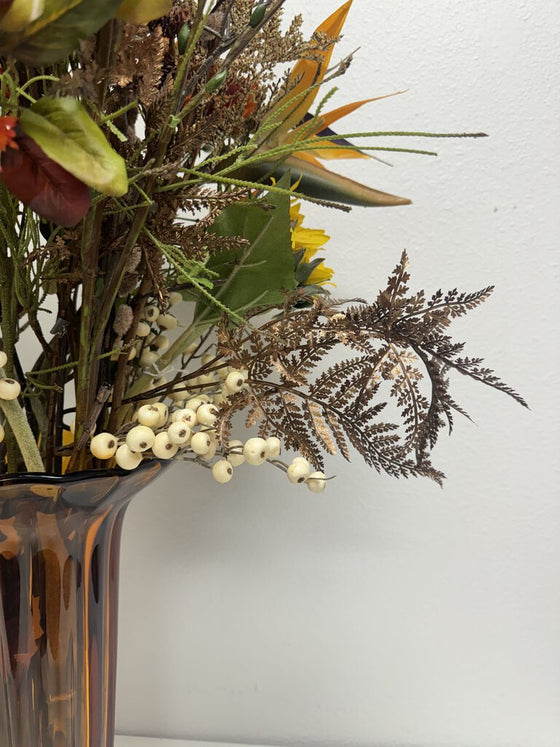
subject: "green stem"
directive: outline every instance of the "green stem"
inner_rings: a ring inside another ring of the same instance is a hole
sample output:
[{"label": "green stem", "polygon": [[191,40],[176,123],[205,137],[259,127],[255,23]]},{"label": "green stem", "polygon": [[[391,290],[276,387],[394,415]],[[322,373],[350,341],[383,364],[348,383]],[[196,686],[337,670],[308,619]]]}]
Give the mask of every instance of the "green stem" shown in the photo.
[{"label": "green stem", "polygon": [[[79,349],[78,363],[76,373],[76,438],[79,439],[87,421],[90,408],[95,396],[95,388],[97,381],[98,366],[96,362],[96,349],[92,341],[95,317],[95,291],[98,273],[98,262],[101,226],[103,215],[103,203],[98,203],[86,217],[84,222],[81,255],[82,287],[82,303],[80,316]],[[85,465],[83,455],[79,454],[73,454],[69,467],[83,469]]]},{"label": "green stem", "polygon": [[[175,341],[166,352],[158,360],[158,368],[164,369],[192,343],[196,341],[200,336],[203,330],[208,327],[211,321],[204,322],[199,318],[191,323],[187,328]],[[129,402],[142,393],[149,382],[153,377],[148,374],[143,374],[134,383],[127,392],[124,402]]]},{"label": "green stem", "polygon": [[[23,409],[17,400],[6,400],[0,399],[0,408],[9,424],[14,435],[25,463],[26,469],[31,472],[44,472],[45,468],[32,431],[30,427]],[[4,369],[0,368],[0,376],[5,377]]]}]

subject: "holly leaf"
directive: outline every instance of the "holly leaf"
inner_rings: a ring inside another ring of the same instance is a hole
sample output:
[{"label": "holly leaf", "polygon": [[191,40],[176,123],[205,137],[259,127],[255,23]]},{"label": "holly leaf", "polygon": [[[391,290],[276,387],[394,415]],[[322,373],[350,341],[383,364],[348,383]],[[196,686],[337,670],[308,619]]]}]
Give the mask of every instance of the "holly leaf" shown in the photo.
[{"label": "holly leaf", "polygon": [[70,227],[79,222],[88,211],[90,203],[90,195],[88,187],[65,169],[47,156],[37,144],[27,134],[20,134],[17,139],[18,148],[9,148],[2,156],[2,164],[0,178],[6,186],[18,199],[45,219],[59,225]]},{"label": "holly leaf", "polygon": [[[12,56],[16,59],[29,65],[36,66],[53,63],[70,54],[77,47],[80,40],[92,35],[102,27],[118,10],[123,0],[57,0],[44,0],[44,6],[41,15],[18,28],[6,28],[0,20],[0,56]],[[17,6],[33,5],[29,0],[14,0],[6,16],[15,12]]]},{"label": "holly leaf", "polygon": [[[211,230],[218,236],[240,237],[246,240],[246,246],[218,252],[209,259],[207,266],[221,280],[214,280],[214,294],[219,302],[235,313],[242,314],[257,306],[281,305],[285,298],[285,292],[291,290],[296,286],[291,239],[289,211],[290,197],[279,193],[270,193],[257,201],[235,203],[225,208],[215,222]],[[220,310],[207,300],[200,300],[197,315],[208,321],[209,315],[220,316]],[[289,189],[289,175],[277,185]]]},{"label": "holly leaf", "polygon": [[117,18],[121,19],[128,23],[143,24],[155,19],[159,18],[168,13],[172,7],[172,0],[124,0],[117,13]]},{"label": "holly leaf", "polygon": [[80,102],[71,98],[58,98],[42,97],[31,108],[22,110],[20,117],[20,125],[24,132],[36,141],[46,154],[81,181],[100,192],[119,197],[127,192],[128,186],[125,161],[111,147],[99,127],[89,116]]}]

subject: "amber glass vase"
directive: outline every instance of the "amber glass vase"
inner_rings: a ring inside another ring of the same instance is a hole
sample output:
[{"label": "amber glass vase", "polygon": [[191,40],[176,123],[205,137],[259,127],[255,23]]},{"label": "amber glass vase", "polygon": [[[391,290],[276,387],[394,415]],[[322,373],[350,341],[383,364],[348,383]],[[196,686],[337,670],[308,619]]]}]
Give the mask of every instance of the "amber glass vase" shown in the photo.
[{"label": "amber glass vase", "polygon": [[160,472],[161,464],[147,461],[133,472],[93,471],[60,476],[25,474],[0,478],[0,747],[113,747],[119,551],[123,516],[132,497]]}]

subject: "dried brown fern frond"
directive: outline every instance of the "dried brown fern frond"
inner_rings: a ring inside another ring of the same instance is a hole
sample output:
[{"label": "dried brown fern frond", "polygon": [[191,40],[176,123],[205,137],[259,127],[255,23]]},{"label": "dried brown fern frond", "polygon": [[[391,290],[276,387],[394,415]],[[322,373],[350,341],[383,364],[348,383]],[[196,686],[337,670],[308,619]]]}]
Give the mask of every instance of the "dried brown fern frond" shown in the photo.
[{"label": "dried brown fern frond", "polygon": [[[454,342],[445,332],[452,320],[475,308],[489,296],[490,287],[474,293],[438,292],[428,299],[424,292],[409,295],[408,256],[405,252],[374,304],[353,303],[336,311],[333,302],[316,299],[312,307],[286,313],[280,318],[265,322],[259,329],[223,327],[220,331],[219,350],[228,363],[248,371],[247,394],[231,401],[221,413],[222,425],[249,402],[252,406],[251,426],[258,423],[260,433],[274,432],[282,435],[287,447],[303,453],[319,468],[323,468],[323,454],[339,450],[346,459],[350,459],[350,446],[357,450],[369,465],[395,476],[425,475],[441,483],[443,475],[432,466],[429,455],[443,426],[452,427],[454,412],[466,414],[449,393],[448,372],[454,370],[506,393],[525,406],[524,400],[477,359],[462,356],[463,344]],[[324,358],[338,355],[340,359],[328,366]],[[381,417],[388,411],[397,414],[398,419]]]}]

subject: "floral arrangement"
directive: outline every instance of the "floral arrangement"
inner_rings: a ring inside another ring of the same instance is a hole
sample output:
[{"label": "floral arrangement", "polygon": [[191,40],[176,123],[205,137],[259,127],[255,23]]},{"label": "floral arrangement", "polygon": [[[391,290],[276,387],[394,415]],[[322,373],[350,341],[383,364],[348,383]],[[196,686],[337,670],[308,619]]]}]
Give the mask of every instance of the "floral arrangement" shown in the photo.
[{"label": "floral arrangement", "polygon": [[[333,11],[308,40],[301,33],[301,18],[282,19],[283,0],[0,0],[0,328],[0,473],[76,471],[104,467],[134,468],[145,459],[178,459],[206,466],[218,482],[228,482],[241,462],[257,465],[266,462],[285,470],[290,481],[320,492],[328,478],[323,458],[338,451],[348,460],[355,449],[374,468],[396,476],[443,477],[429,459],[441,428],[452,428],[454,413],[464,413],[449,391],[448,373],[458,372],[524,400],[449,336],[449,323],[485,301],[492,288],[471,292],[410,292],[407,255],[403,254],[375,300],[336,300],[331,291],[333,272],[318,254],[327,236],[305,226],[300,204],[306,200],[336,208],[404,205],[409,201],[357,183],[324,167],[323,160],[368,157],[374,151],[395,149],[371,144],[383,132],[336,134],[331,128],[341,117],[374,100],[358,101],[327,112],[333,81],[348,70],[352,58],[330,63],[352,0]],[[37,357],[28,371],[23,365],[20,347],[34,338]],[[296,455],[284,460],[281,449]]]}]

